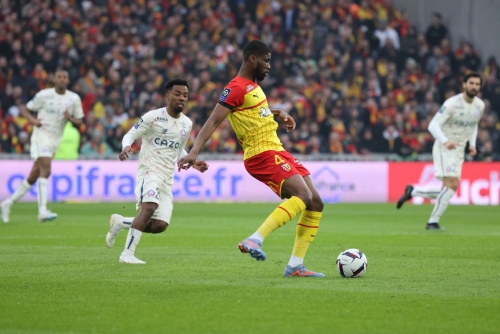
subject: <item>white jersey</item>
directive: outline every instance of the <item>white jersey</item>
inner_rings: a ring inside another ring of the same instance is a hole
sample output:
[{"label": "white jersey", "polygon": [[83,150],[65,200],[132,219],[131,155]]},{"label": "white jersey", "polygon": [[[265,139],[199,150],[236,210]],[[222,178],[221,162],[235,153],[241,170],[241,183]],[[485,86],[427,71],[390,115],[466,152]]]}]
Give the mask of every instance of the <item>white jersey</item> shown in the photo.
[{"label": "white jersey", "polygon": [[58,146],[62,138],[63,133],[67,120],[64,116],[66,109],[72,117],[76,119],[80,119],[84,117],[81,101],[80,97],[76,93],[66,90],[64,95],[58,94],[54,88],[44,89],[37,93],[32,100],[25,105],[29,110],[38,112],[37,118],[41,121],[42,126],[34,128],[31,141],[49,140],[53,145]]},{"label": "white jersey", "polygon": [[179,158],[188,140],[192,127],[192,122],[188,117],[181,113],[179,118],[174,118],[170,116],[165,108],[160,108],[146,113],[140,119],[129,131],[124,137],[122,143],[123,147],[130,146],[137,138],[142,137],[142,143],[139,160],[137,179],[152,177],[157,178],[161,185],[171,188],[173,183],[175,164]]},{"label": "white jersey", "polygon": [[[443,105],[439,110],[435,117],[444,136],[449,140],[459,143],[459,145],[464,147],[469,140],[473,140],[473,146],[475,146],[475,141],[477,133],[477,127],[484,111],[485,105],[483,101],[475,96],[471,104],[465,101],[462,93],[461,93],[446,100]],[[438,140],[438,145],[442,146],[444,143]]]}]

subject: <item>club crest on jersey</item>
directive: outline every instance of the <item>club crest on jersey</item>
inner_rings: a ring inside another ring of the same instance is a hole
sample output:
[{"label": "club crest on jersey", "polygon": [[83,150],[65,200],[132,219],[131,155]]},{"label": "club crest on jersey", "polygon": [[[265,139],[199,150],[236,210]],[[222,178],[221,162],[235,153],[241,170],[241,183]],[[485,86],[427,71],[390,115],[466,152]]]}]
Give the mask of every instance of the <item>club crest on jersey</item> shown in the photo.
[{"label": "club crest on jersey", "polygon": [[156,195],[155,191],[151,190],[149,190],[147,194],[148,194],[148,197],[154,197]]},{"label": "club crest on jersey", "polygon": [[218,101],[225,102],[227,98],[231,91],[231,89],[227,88],[225,88],[222,92],[220,98],[220,100]]},{"label": "club crest on jersey", "polygon": [[137,128],[143,123],[143,119],[141,117],[136,123],[134,126],[135,129],[139,129]]},{"label": "club crest on jersey", "polygon": [[291,166],[287,163],[285,163],[281,165],[281,168],[286,172],[290,172],[291,170]]},{"label": "club crest on jersey", "polygon": [[272,114],[269,108],[267,108],[261,107],[260,110],[260,117],[266,117],[271,115]]},{"label": "club crest on jersey", "polygon": [[188,133],[183,129],[184,130],[181,130],[180,134],[183,139],[186,135]]}]

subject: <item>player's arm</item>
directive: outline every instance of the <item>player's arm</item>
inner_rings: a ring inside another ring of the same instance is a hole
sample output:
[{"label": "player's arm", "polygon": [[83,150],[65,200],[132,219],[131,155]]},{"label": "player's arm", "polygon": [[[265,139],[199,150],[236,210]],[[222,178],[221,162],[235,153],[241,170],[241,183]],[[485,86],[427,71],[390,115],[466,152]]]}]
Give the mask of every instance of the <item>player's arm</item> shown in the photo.
[{"label": "player's arm", "polygon": [[231,111],[228,107],[218,103],[212,113],[203,126],[198,134],[194,143],[188,155],[182,158],[178,162],[179,169],[187,169],[193,166],[199,153],[201,149],[210,138],[216,129],[224,120],[228,116]]},{"label": "player's arm", "polygon": [[125,134],[122,140],[122,151],[119,156],[120,161],[123,161],[129,158],[129,154],[133,153],[132,147],[131,147],[135,140],[136,140],[144,134],[150,129],[150,118],[148,114],[146,114],[140,118],[138,122]]},{"label": "player's arm", "polygon": [[451,115],[451,109],[452,107],[446,103],[440,108],[431,121],[428,127],[429,132],[433,135],[434,138],[443,144],[446,148],[451,150],[455,149],[458,143],[450,141],[442,131],[442,127]]},{"label": "player's arm", "polygon": [[[207,170],[208,170],[209,165],[204,161],[202,160],[196,160],[193,165],[193,169],[194,168],[202,173],[203,173]],[[181,151],[179,152],[178,159],[179,160],[188,155],[187,151],[185,150],[185,146],[187,142],[187,141],[188,140],[184,141]],[[187,138],[189,137],[189,133],[186,137]]]},{"label": "player's arm", "polygon": [[[76,100],[71,106],[67,107],[67,108],[64,113],[64,117],[69,121],[75,126],[78,127],[83,123],[83,119],[84,115],[81,100],[78,96]],[[72,114],[70,113],[70,109],[72,109]]]},{"label": "player's arm", "polygon": [[289,131],[295,129],[296,125],[295,121],[294,120],[289,114],[284,111],[280,109],[271,109],[271,113],[273,113],[273,115],[279,118],[286,126],[286,130]]},{"label": "player's arm", "polygon": [[478,131],[478,125],[476,124],[473,130],[469,139],[469,153],[471,156],[475,156],[477,153],[476,146],[476,142]]},{"label": "player's arm", "polygon": [[30,113],[33,112],[37,112],[43,105],[44,99],[43,94],[40,92],[34,96],[32,100],[29,101],[26,105],[26,109],[24,108],[20,108],[20,114],[24,117],[33,125],[39,127],[42,125],[41,120],[35,117]]}]

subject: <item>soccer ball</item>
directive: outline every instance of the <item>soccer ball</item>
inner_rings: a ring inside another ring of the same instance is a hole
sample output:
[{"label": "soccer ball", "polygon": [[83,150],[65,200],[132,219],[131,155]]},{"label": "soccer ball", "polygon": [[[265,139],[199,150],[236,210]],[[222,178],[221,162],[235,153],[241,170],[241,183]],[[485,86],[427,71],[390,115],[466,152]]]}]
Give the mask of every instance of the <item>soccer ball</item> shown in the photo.
[{"label": "soccer ball", "polygon": [[364,253],[357,249],[347,249],[339,254],[336,261],[336,266],[339,273],[342,277],[347,278],[351,278],[362,277],[366,273],[367,267],[367,258]]}]

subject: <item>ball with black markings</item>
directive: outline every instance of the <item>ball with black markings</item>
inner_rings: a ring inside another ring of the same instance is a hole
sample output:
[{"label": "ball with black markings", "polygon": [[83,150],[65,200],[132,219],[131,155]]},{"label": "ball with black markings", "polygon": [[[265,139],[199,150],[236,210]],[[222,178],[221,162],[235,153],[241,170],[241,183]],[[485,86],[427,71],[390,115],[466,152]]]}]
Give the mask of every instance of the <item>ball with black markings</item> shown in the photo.
[{"label": "ball with black markings", "polygon": [[364,253],[357,249],[347,249],[339,254],[337,258],[336,265],[338,271],[341,276],[345,278],[352,278],[361,277],[365,275],[367,268],[367,258]]}]

